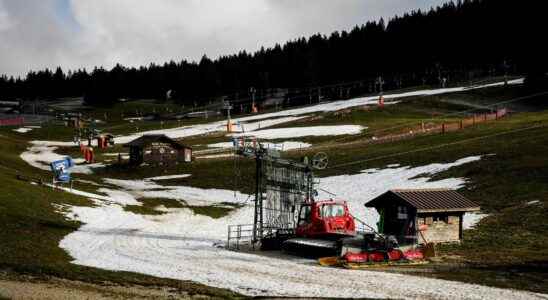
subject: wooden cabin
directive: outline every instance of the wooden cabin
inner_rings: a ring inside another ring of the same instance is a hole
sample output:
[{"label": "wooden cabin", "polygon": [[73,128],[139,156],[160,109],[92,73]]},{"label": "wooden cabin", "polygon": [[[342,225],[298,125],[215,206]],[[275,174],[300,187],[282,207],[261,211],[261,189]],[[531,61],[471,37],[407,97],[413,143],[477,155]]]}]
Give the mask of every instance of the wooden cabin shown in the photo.
[{"label": "wooden cabin", "polygon": [[401,245],[454,242],[461,242],[463,229],[463,217],[466,212],[480,211],[480,207],[454,190],[444,189],[400,189],[389,191],[366,203],[365,207],[373,207],[378,211],[380,218],[378,225],[378,231],[383,234],[395,236]]},{"label": "wooden cabin", "polygon": [[189,163],[192,161],[192,148],[184,145],[162,134],[156,134],[152,135],[144,135],[124,145],[124,147],[129,147],[129,163],[132,165],[139,165],[143,163],[154,165],[165,165],[176,164],[184,162]]}]

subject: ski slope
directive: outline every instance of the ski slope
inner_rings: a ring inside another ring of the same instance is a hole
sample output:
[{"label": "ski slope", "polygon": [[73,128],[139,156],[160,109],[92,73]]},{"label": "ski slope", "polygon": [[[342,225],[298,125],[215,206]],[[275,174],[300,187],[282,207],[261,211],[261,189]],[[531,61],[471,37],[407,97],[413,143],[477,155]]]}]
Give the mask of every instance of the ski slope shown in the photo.
[{"label": "ski slope", "polygon": [[[111,270],[128,271],[181,280],[190,280],[211,286],[229,289],[249,296],[401,298],[410,299],[546,299],[545,295],[428,278],[382,272],[349,270],[321,267],[313,260],[285,256],[273,253],[252,252],[248,253],[229,251],[216,245],[225,243],[227,226],[231,224],[249,224],[254,216],[251,204],[234,211],[225,217],[217,219],[195,214],[189,209],[161,209],[167,213],[157,216],[145,216],[124,211],[123,206],[127,199],[103,201],[98,196],[95,207],[66,206],[61,210],[68,218],[81,221],[85,224],[78,230],[66,236],[59,244],[75,259],[72,263]],[[463,178],[455,178],[433,181],[429,179],[438,173],[460,165],[474,163],[481,157],[467,157],[448,164],[439,163],[416,167],[396,166],[380,169],[370,169],[354,175],[346,175],[322,178],[322,187],[348,201],[352,212],[374,226],[377,218],[363,207],[364,203],[389,189],[410,187],[419,188],[459,188],[467,181]],[[247,195],[239,194],[234,197],[233,191],[193,189],[176,191],[171,187],[164,187],[180,197],[194,196],[200,203],[245,202]],[[111,180],[106,181],[119,187],[120,191],[135,197],[147,191],[159,192],[152,181]],[[109,193],[110,197],[116,198],[117,194]]]},{"label": "ski slope", "polygon": [[[365,105],[377,104],[378,96],[368,96],[319,104],[298,108],[269,113],[254,115],[233,119],[235,134],[226,134],[230,136],[253,135],[259,138],[268,140],[277,139],[289,139],[310,136],[330,136],[358,134],[367,128],[355,125],[316,126],[304,127],[292,127],[269,129],[270,127],[305,119],[313,114],[340,110]],[[126,143],[145,134],[164,134],[172,138],[180,138],[226,131],[227,120],[167,129],[144,131],[129,135],[115,137],[115,143],[120,144]],[[49,170],[49,163],[63,157],[54,153],[55,147],[75,146],[74,142],[54,141],[33,141],[28,150],[21,154],[21,158],[30,164],[40,169]],[[452,88],[429,89],[400,93],[384,94],[385,101],[415,96],[437,95],[498,86],[502,86],[505,82],[494,83],[469,87],[464,86]],[[95,165],[79,165],[71,170],[75,173],[84,173],[88,174],[93,172],[93,168],[102,167],[99,163]],[[512,85],[523,84],[523,78],[507,82]],[[394,104],[398,101],[392,101],[385,104]],[[91,141],[95,145],[97,141]]]},{"label": "ski slope", "polygon": [[[284,110],[276,112],[260,114],[232,119],[236,126],[235,130],[256,135],[261,135],[260,129],[306,118],[309,115],[319,113],[331,112],[359,106],[376,104],[378,100],[378,96],[368,96],[317,104],[304,107]],[[115,143],[126,143],[144,134],[165,134],[172,138],[178,138],[215,132],[226,131],[227,120],[210,123],[167,129],[147,131],[127,136],[120,136],[115,138]],[[459,92],[475,89],[480,89],[505,85],[503,81],[494,83],[474,86],[465,86],[450,88],[428,89],[414,91],[401,93],[389,93],[383,96],[385,100],[394,100],[408,97],[434,95]],[[511,85],[523,84],[523,78],[507,82]],[[385,102],[386,105],[398,103],[397,101]],[[335,132],[330,135],[337,135]]]}]

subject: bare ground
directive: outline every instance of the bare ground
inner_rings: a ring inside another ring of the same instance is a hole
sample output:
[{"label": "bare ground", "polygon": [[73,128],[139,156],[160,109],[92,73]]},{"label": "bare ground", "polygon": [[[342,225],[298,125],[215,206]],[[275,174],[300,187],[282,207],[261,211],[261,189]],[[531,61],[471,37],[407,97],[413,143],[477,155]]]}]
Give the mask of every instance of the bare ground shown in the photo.
[{"label": "bare ground", "polygon": [[191,295],[175,288],[157,286],[147,287],[136,285],[125,285],[123,286],[111,283],[95,284],[56,278],[40,279],[30,276],[19,276],[15,277],[0,273],[0,299],[210,299],[206,296],[196,295]]}]

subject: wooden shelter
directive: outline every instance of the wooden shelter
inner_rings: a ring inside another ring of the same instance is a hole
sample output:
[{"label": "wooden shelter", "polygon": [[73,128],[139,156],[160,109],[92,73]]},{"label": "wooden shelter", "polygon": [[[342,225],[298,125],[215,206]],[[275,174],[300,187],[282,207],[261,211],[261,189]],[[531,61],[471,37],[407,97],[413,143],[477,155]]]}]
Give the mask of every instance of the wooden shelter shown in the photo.
[{"label": "wooden shelter", "polygon": [[152,135],[144,135],[124,145],[124,147],[129,147],[129,162],[133,165],[138,165],[145,163],[156,165],[162,165],[175,164],[183,162],[190,163],[192,160],[192,148],[184,145],[162,134],[156,134]]},{"label": "wooden shelter", "polygon": [[480,211],[480,207],[454,190],[444,189],[399,189],[389,191],[366,203],[365,207],[373,207],[379,212],[380,218],[378,225],[379,232],[388,235],[394,235],[401,245],[428,243],[459,242],[462,238],[464,212]]}]

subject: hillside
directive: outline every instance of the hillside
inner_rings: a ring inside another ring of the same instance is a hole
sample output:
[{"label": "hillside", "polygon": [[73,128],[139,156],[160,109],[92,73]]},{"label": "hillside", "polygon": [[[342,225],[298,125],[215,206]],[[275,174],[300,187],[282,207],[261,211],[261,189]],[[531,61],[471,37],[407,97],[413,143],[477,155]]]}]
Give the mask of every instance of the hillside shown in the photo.
[{"label": "hillside", "polygon": [[[381,109],[366,97],[256,115],[236,116],[252,134],[262,135],[271,143],[298,142],[299,148],[282,152],[283,157],[298,159],[322,151],[329,155],[329,168],[315,172],[320,178],[320,187],[348,200],[357,215],[373,221],[363,208],[364,201],[389,188],[404,186],[458,188],[461,193],[481,205],[484,218],[466,231],[462,244],[441,246],[437,261],[423,267],[352,273],[313,267],[313,262],[251,253],[234,253],[213,246],[226,240],[226,224],[250,223],[254,172],[253,160],[226,156],[197,159],[192,163],[161,168],[149,166],[132,169],[114,164],[114,156],[128,151],[119,144],[97,154],[97,167],[79,165],[74,190],[91,193],[84,197],[28,182],[39,178],[48,183],[51,179],[46,163],[57,154],[81,157],[78,147],[70,146],[71,130],[58,125],[48,124],[25,133],[16,132],[11,128],[0,127],[0,178],[3,182],[0,195],[0,229],[0,270],[15,277],[27,274],[41,278],[52,276],[94,283],[107,281],[117,284],[165,286],[189,293],[217,297],[262,296],[267,295],[300,296],[318,292],[296,283],[289,288],[278,286],[280,278],[300,278],[300,268],[347,280],[360,274],[392,292],[357,289],[330,277],[340,286],[339,294],[322,295],[336,297],[358,295],[365,297],[399,297],[403,291],[389,285],[395,273],[420,275],[405,277],[411,288],[427,283],[437,289],[452,289],[456,298],[470,296],[524,298],[536,295],[512,290],[491,289],[487,286],[547,293],[548,227],[544,221],[547,216],[548,178],[548,113],[537,106],[521,100],[509,116],[476,124],[454,132],[422,134],[387,143],[371,143],[373,138],[407,133],[423,122],[436,126],[457,122],[471,113],[481,115],[489,112],[493,104],[527,95],[519,83],[508,87],[496,86],[447,92],[387,97],[387,105]],[[207,145],[230,142],[230,138],[217,130],[226,122],[222,118],[166,123],[153,122],[129,123],[120,118],[112,118],[102,127],[118,135],[117,141],[125,141],[137,131],[158,130],[179,138],[195,148],[195,156],[208,156],[199,152],[213,148]],[[136,104],[144,109],[163,108],[165,104]],[[438,295],[433,289],[426,292],[417,290],[417,295]],[[254,275],[271,283],[253,283]],[[236,279],[245,279],[245,285],[235,286]],[[94,114],[99,117],[105,113],[97,109]],[[439,281],[431,278],[449,279],[456,282]],[[155,177],[178,175],[165,180]],[[458,282],[481,284],[476,287]],[[375,282],[375,277],[383,278],[382,283]],[[230,150],[221,150],[221,154],[230,154]],[[261,269],[256,274],[244,272]],[[321,191],[320,197],[331,197]]]}]

